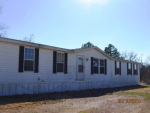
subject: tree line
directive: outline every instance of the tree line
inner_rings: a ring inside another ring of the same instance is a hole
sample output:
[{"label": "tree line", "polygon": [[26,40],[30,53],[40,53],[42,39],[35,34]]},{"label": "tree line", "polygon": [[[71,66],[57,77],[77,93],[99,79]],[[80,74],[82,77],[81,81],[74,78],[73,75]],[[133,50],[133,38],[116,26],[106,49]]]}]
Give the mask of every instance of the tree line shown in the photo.
[{"label": "tree line", "polygon": [[[109,43],[108,47],[105,47],[104,52],[110,56],[114,58],[126,60],[138,62],[140,61],[141,63],[142,61],[141,62],[142,56],[140,57],[138,57],[137,53],[133,52],[127,52],[127,51],[120,53],[116,47],[114,45],[110,44]],[[85,48],[94,47],[94,45],[90,42],[86,42],[88,43],[82,44],[82,47],[80,48]],[[150,57],[149,58],[150,60]]]}]

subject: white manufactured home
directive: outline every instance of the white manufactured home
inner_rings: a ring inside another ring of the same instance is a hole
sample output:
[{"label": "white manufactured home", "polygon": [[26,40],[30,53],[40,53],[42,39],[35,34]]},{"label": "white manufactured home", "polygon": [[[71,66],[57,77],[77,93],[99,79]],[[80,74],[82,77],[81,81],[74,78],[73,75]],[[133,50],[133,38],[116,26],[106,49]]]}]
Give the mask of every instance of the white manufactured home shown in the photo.
[{"label": "white manufactured home", "polygon": [[74,91],[90,89],[107,88],[119,87],[133,85],[138,85],[140,82],[140,74],[139,63],[137,62],[126,61],[126,60],[115,59],[106,54],[100,49],[98,47],[75,49],[66,49],[55,47],[34,43],[31,43],[23,41],[5,38],[0,38],[0,96],[11,95],[29,94],[40,93],[57,92],[70,91]]}]

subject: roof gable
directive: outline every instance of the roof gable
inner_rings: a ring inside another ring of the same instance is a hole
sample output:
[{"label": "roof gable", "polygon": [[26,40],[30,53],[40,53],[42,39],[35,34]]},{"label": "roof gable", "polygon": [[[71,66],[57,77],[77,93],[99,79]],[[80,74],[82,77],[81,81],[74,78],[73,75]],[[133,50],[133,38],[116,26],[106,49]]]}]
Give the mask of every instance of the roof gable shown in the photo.
[{"label": "roof gable", "polygon": [[103,54],[103,55],[112,60],[124,62],[127,62],[141,64],[138,62],[131,61],[120,59],[114,58],[105,53],[105,52],[96,46],[89,48],[85,48],[73,49],[74,52],[78,52],[87,51],[93,49],[99,50],[97,51],[101,53]]},{"label": "roof gable", "polygon": [[75,53],[78,52],[87,51],[93,49],[97,50],[99,52],[105,56],[110,59],[114,59],[112,57],[107,54],[99,48],[96,46],[88,48],[73,49],[73,50]]}]

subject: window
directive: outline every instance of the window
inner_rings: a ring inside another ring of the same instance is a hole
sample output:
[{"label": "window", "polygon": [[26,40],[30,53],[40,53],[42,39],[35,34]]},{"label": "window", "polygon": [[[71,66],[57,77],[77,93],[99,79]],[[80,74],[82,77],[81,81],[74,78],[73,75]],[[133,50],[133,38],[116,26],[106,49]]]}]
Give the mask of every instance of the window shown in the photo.
[{"label": "window", "polygon": [[130,63],[128,63],[128,75],[132,75],[132,64]]},{"label": "window", "polygon": [[137,64],[134,64],[134,75],[138,75],[137,72]]},{"label": "window", "polygon": [[131,63],[128,63],[128,69],[131,69]]},{"label": "window", "polygon": [[121,62],[117,61],[116,62],[116,66],[115,70],[116,76],[117,74],[121,75]]},{"label": "window", "polygon": [[137,70],[137,66],[138,65],[134,64],[134,70]]},{"label": "window", "polygon": [[67,74],[67,70],[68,66],[67,67],[68,62],[67,64],[68,60],[68,53],[63,53],[55,51],[53,51],[53,73],[62,72],[64,72],[64,74]]},{"label": "window", "polygon": [[95,58],[93,60],[93,73],[98,73],[99,64],[99,60]]},{"label": "window", "polygon": [[64,59],[65,61],[64,53],[57,53],[57,72],[64,72]]},{"label": "window", "polygon": [[25,48],[25,51],[24,58],[25,56],[24,61],[24,71],[33,71],[34,69],[34,49],[30,48]]},{"label": "window", "polygon": [[100,59],[100,74],[105,74],[105,60],[104,59]]},{"label": "window", "polygon": [[115,62],[117,63],[116,67],[117,66],[116,68],[120,68],[120,66],[119,61]]},{"label": "window", "polygon": [[78,71],[79,73],[83,73],[83,58],[79,57],[78,60]]}]

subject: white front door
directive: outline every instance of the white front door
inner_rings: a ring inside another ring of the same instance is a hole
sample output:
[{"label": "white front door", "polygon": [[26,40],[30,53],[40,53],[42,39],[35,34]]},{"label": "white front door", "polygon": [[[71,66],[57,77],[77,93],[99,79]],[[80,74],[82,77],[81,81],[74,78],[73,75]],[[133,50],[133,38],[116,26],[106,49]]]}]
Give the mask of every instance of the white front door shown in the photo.
[{"label": "white front door", "polygon": [[84,56],[77,56],[77,80],[84,80],[84,70],[85,72],[84,67],[85,60]]}]

